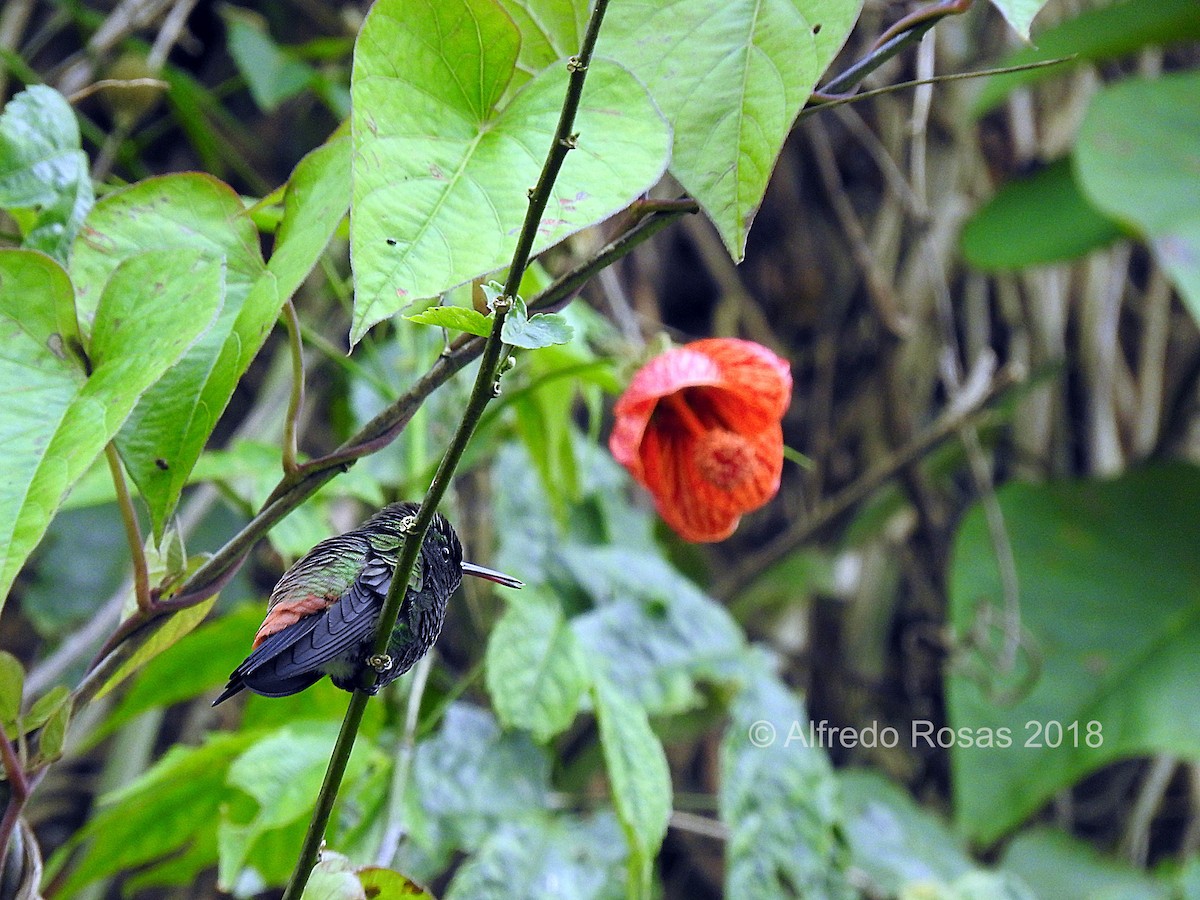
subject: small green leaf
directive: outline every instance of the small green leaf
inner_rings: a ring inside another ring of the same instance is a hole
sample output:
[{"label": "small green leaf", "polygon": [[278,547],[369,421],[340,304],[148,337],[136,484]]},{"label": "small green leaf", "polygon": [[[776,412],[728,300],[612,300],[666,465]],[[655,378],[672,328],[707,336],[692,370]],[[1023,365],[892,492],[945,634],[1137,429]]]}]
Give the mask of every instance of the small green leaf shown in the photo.
[{"label": "small green leaf", "polygon": [[24,236],[23,245],[49,254],[64,263],[69,248],[94,201],[88,158],[81,148],[79,127],[74,112],[64,97],[49,86],[33,85],[11,98],[0,117],[0,208],[11,210],[33,209],[37,211]]},{"label": "small green leaf", "polygon": [[506,728],[528,729],[538,742],[545,743],[568,727],[575,717],[581,697],[589,682],[586,663],[574,634],[567,625],[557,599],[527,590],[511,599],[508,610],[495,626],[489,639],[486,657],[486,681],[497,715]]},{"label": "small green leaf", "polygon": [[725,889],[728,897],[765,898],[777,896],[778,886],[785,883],[800,897],[848,898],[857,896],[847,877],[849,854],[842,835],[842,809],[836,780],[825,751],[800,738],[808,724],[803,704],[778,680],[761,654],[755,656],[745,668],[747,682],[733,703],[729,727],[721,743],[721,784],[719,800],[721,818],[730,828]]},{"label": "small green leaf", "polygon": [[971,265],[987,271],[1004,271],[1077,258],[1120,237],[1121,229],[1112,219],[1100,213],[1082,194],[1073,177],[1069,158],[1051,164],[1034,175],[1006,183],[992,199],[966,222],[961,235],[961,245],[964,256]]},{"label": "small green leaf", "polygon": [[[355,871],[353,863],[346,857],[340,853],[325,852],[311,873],[300,900],[367,900],[367,895]],[[382,896],[378,900],[386,900]]]},{"label": "small green leaf", "polygon": [[61,698],[49,711],[38,738],[37,753],[37,764],[48,764],[58,759],[61,755],[73,707],[73,702],[69,693],[65,687],[58,686],[45,696],[49,696],[60,687],[63,693]]},{"label": "small green leaf", "polygon": [[434,306],[417,314],[405,318],[418,324],[437,326],[465,332],[485,338],[490,334],[493,320],[474,309],[456,306]]},{"label": "small green leaf", "polygon": [[[337,727],[332,723],[314,723],[302,729],[286,727],[256,743],[237,758],[228,769],[227,783],[250,795],[258,803],[258,811],[248,823],[238,823],[222,816],[222,831],[233,838],[220,840],[219,884],[230,890],[259,837],[267,831],[284,827],[309,815],[320,787],[337,734]],[[375,751],[364,742],[356,745],[347,765],[345,783],[350,786],[364,770],[368,757]]]},{"label": "small green leaf", "polygon": [[1030,36],[1030,28],[1034,18],[1049,0],[992,0],[993,5],[999,10],[1010,25],[1021,37],[1028,41]]},{"label": "small green leaf", "polygon": [[265,19],[257,13],[223,4],[219,10],[226,24],[229,51],[246,83],[255,102],[264,112],[272,112],[284,101],[298,94],[315,81],[317,75],[314,70],[279,46],[270,36]]},{"label": "small green leaf", "polygon": [[1192,317],[1200,322],[1200,178],[1196,174],[1200,169],[1200,72],[1191,71],[1152,79],[1129,79],[1100,91],[1093,98],[1082,125],[1075,153],[1076,173],[1084,193],[1103,212],[1133,226],[1145,237],[1166,272],[1175,284]]},{"label": "small green leaf", "polygon": [[15,738],[17,733],[17,724],[20,714],[23,693],[24,669],[16,657],[5,651],[0,651],[0,722],[10,740]]},{"label": "small green leaf", "polygon": [[166,707],[197,696],[206,691],[224,684],[232,670],[248,652],[251,639],[262,617],[262,609],[255,604],[245,604],[234,611],[200,626],[186,641],[178,642],[160,655],[146,663],[103,724],[89,740],[99,740],[141,713],[155,707]]},{"label": "small green leaf", "polygon": [[513,346],[525,349],[537,349],[557,344],[567,344],[572,338],[573,330],[564,317],[558,314],[537,314],[529,317],[525,303],[521,298],[517,297],[513,299],[513,307],[506,317],[502,327],[501,335],[504,342]]},{"label": "small green leaf", "polygon": [[653,864],[666,831],[672,808],[672,786],[669,768],[662,745],[650,726],[644,708],[600,676],[593,681],[592,694],[613,801],[630,847],[629,874],[631,887],[640,886],[640,896],[650,897]]},{"label": "small green leaf", "polygon": [[179,641],[201,623],[218,598],[214,596],[195,605],[175,613],[168,618],[163,626],[159,629],[127,659],[116,670],[97,693],[96,698],[103,697],[149,661]]},{"label": "small green leaf", "polygon": [[22,725],[26,733],[44,725],[57,709],[65,703],[69,705],[70,693],[64,685],[55,685],[48,692],[37,699],[22,719]]}]

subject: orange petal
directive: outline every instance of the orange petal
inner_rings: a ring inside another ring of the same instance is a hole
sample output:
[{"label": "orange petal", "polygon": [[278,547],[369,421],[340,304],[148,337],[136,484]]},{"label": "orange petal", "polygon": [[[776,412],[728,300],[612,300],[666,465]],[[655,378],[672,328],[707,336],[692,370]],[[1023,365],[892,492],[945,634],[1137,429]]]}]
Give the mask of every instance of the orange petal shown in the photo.
[{"label": "orange petal", "polygon": [[696,542],[711,542],[725,539],[735,530],[742,514],[759,508],[778,492],[782,467],[782,434],[779,425],[775,425],[747,438],[752,454],[749,476],[730,491],[718,488],[705,479],[699,469],[693,440],[689,435],[664,433],[662,429],[649,429],[643,442],[642,453],[643,484],[653,496],[660,515],[685,540]]}]

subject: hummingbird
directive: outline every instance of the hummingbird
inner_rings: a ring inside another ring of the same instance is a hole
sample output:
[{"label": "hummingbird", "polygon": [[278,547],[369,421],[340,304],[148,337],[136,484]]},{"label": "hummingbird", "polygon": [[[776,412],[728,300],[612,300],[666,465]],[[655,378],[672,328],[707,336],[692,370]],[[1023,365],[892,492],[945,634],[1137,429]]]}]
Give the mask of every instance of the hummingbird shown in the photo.
[{"label": "hummingbird", "polygon": [[245,689],[262,696],[281,697],[301,692],[328,674],[337,687],[351,692],[360,685],[365,668],[378,672],[372,694],[404,673],[428,652],[441,631],[449,599],[466,573],[516,589],[523,583],[503,573],[463,561],[461,543],[451,523],[437,512],[426,534],[385,653],[380,657],[371,656],[377,625],[409,525],[419,510],[419,504],[403,502],[388,505],[354,530],[320,542],[281,577],[271,593],[266,617],[256,634],[251,654],[234,670],[214,706]]}]

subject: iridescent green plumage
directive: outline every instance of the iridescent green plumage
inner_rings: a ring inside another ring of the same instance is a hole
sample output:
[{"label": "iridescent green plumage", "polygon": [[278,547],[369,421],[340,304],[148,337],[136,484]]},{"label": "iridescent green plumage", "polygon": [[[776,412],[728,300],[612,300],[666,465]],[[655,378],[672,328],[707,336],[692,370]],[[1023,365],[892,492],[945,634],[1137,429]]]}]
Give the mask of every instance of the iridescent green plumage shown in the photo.
[{"label": "iridescent green plumage", "polygon": [[[328,673],[336,686],[350,691],[361,685],[376,627],[410,519],[420,510],[416,503],[397,503],[383,509],[357,529],[321,542],[286,572],[272,591],[267,615],[256,636],[252,653],[232,674],[216,705],[244,688],[265,696],[284,696],[303,690]],[[454,529],[441,514],[436,514],[427,532],[386,650],[390,664],[379,673],[374,691],[400,676],[428,651],[440,633],[448,601],[466,572],[519,588],[517,580],[462,561],[462,548]]]}]

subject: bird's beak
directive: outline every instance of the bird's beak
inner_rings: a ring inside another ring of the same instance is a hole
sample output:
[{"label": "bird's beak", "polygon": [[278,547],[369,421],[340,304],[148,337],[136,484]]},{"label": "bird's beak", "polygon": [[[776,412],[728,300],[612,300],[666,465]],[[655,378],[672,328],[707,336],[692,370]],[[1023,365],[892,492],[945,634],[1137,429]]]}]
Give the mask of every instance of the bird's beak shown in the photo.
[{"label": "bird's beak", "polygon": [[464,561],[462,565],[463,574],[475,576],[512,588],[519,589],[523,587],[524,583],[515,578],[495,570]]}]

